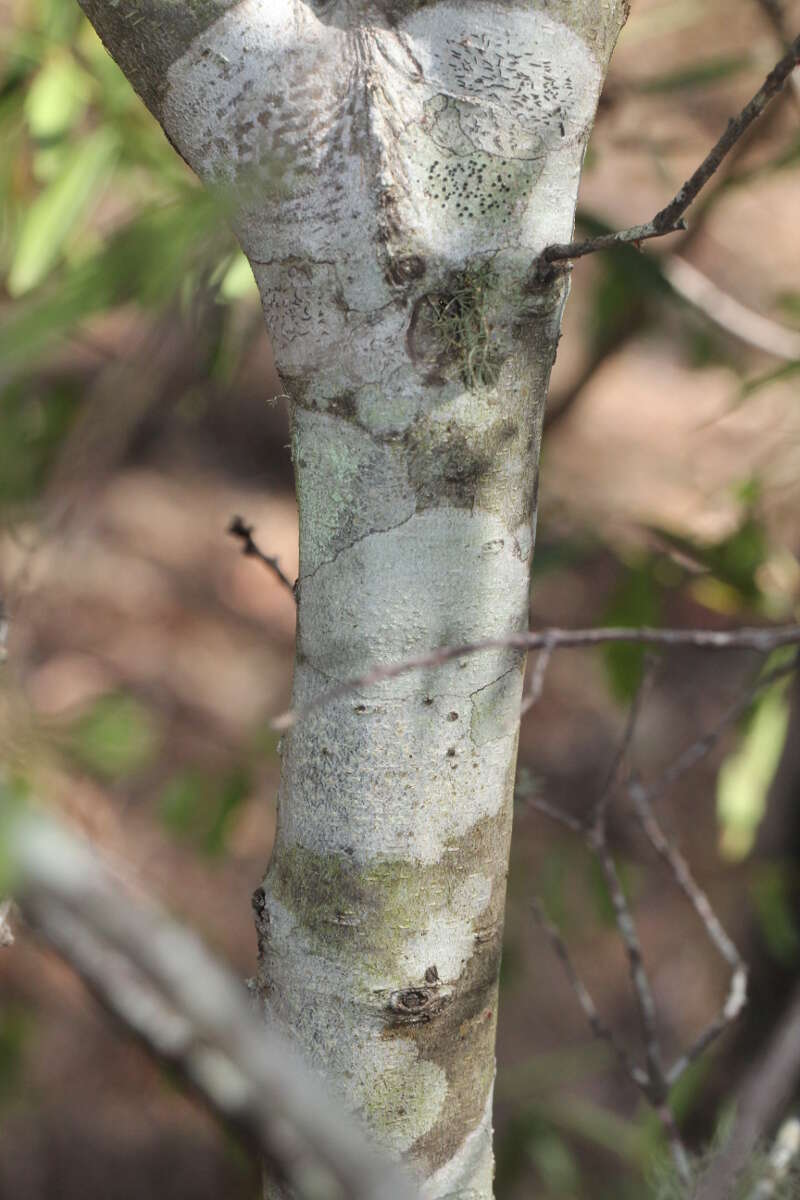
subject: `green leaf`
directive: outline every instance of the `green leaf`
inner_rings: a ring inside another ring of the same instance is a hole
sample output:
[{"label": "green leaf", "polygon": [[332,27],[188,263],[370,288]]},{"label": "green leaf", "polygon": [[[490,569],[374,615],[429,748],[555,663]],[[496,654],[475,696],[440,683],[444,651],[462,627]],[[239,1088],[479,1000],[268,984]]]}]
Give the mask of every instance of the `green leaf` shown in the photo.
[{"label": "green leaf", "polygon": [[[613,595],[602,617],[601,625],[643,626],[657,623],[659,612],[659,590],[653,575],[651,564],[647,561],[638,566],[629,568]],[[637,690],[641,679],[646,649],[640,645],[620,643],[607,645],[602,651],[612,692],[620,702],[631,702]]]},{"label": "green leaf", "polygon": [[90,79],[70,54],[58,53],[48,59],[31,83],[25,99],[25,113],[31,135],[38,140],[45,141],[62,137],[76,125],[85,111],[90,90]]},{"label": "green leaf", "polygon": [[748,728],[738,749],[723,762],[717,778],[717,814],[721,832],[721,851],[727,859],[739,860],[749,855],[766,808],[767,794],[778,766],[786,739],[789,721],[789,705],[786,696],[786,683],[783,681],[766,691],[758,701]]},{"label": "green leaf", "polygon": [[99,699],[88,712],[79,718],[72,728],[70,736],[70,748],[74,756],[85,768],[99,776],[110,780],[123,779],[131,776],[153,762],[160,741],[155,720],[151,712],[132,697],[121,694],[110,694]]},{"label": "green leaf", "polygon": [[8,292],[13,296],[20,296],[40,283],[61,256],[66,240],[108,179],[118,152],[117,134],[104,127],[77,144],[69,156],[62,170],[34,201],[24,219],[7,281]]},{"label": "green leaf", "polygon": [[147,210],[118,231],[92,255],[59,271],[45,289],[12,306],[0,325],[0,357],[5,373],[26,368],[33,357],[47,350],[56,337],[63,336],[93,314],[134,300],[144,307],[160,308],[172,300],[191,266],[200,257],[218,249],[221,239],[219,212],[215,198],[192,186],[175,202]]},{"label": "green leaf", "polygon": [[800,933],[795,915],[796,897],[787,866],[781,863],[765,863],[760,865],[751,885],[751,893],[758,925],[769,952],[777,961],[788,967],[796,966],[800,957]]},{"label": "green leaf", "polygon": [[218,294],[220,299],[228,304],[244,298],[258,298],[258,291],[251,267],[245,255],[239,250],[228,264],[218,284]]}]

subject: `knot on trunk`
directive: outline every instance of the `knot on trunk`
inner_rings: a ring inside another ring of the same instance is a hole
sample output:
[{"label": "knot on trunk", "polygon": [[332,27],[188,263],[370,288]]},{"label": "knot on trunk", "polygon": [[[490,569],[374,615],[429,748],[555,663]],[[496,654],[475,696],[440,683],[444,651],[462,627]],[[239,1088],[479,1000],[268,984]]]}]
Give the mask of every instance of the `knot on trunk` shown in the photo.
[{"label": "knot on trunk", "polygon": [[443,991],[437,968],[433,966],[426,970],[424,984],[392,992],[389,997],[387,1008],[391,1025],[416,1024],[430,1021],[446,1004],[449,998],[449,992]]}]

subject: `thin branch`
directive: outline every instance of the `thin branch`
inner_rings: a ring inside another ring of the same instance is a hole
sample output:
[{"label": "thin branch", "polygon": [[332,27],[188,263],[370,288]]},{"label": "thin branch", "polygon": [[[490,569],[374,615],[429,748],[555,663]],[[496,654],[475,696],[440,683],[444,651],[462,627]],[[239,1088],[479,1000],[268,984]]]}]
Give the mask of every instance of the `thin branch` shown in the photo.
[{"label": "thin branch", "polygon": [[11,926],[11,919],[13,908],[13,902],[9,899],[0,900],[0,948],[13,945],[15,941],[13,930]]},{"label": "thin branch", "polygon": [[272,721],[273,729],[286,730],[315,709],[351,693],[401,676],[415,670],[440,666],[456,659],[495,649],[532,650],[591,647],[615,643],[626,643],[670,647],[688,647],[713,650],[750,650],[767,653],[784,646],[800,644],[800,624],[760,628],[748,627],[725,631],[639,627],[612,627],[574,630],[551,628],[445,647],[393,664],[379,665],[330,689],[302,708],[285,712]]},{"label": "thin branch", "polygon": [[604,876],[614,911],[617,927],[626,952],[631,982],[641,1025],[647,1065],[648,1084],[646,1094],[655,1108],[665,1103],[668,1090],[657,1029],[655,1001],[646,968],[636,926],[627,901],[616,864],[604,837],[590,836],[590,841]]},{"label": "thin branch", "polygon": [[655,779],[642,786],[647,800],[650,803],[664,795],[691,769],[711,752],[725,732],[746,712],[760,692],[794,673],[798,668],[798,657],[762,675],[730,706],[712,729],[695,740]]},{"label": "thin branch", "polygon": [[562,963],[567,978],[583,1010],[591,1030],[598,1039],[608,1043],[623,1068],[639,1089],[646,1089],[648,1082],[647,1074],[634,1063],[623,1046],[618,1042],[612,1030],[603,1021],[591,995],[573,964],[569,951],[557,927],[547,916],[540,900],[535,897],[530,903],[536,920],[549,940],[556,955]]},{"label": "thin branch", "polygon": [[533,796],[528,799],[529,806],[543,815],[566,828],[571,832],[582,837],[586,836],[586,825],[577,818],[573,817],[540,797]]},{"label": "thin branch", "polygon": [[232,519],[228,528],[229,535],[240,540],[243,555],[257,558],[266,568],[270,570],[286,589],[291,593],[293,600],[297,603],[296,587],[282,569],[277,558],[266,554],[262,551],[253,538],[254,526],[250,525],[240,516],[236,515]]},{"label": "thin branch", "polygon": [[548,643],[540,651],[536,659],[529,688],[522,697],[520,708],[520,717],[524,716],[540,699],[543,689],[546,675],[552,656],[554,647]]},{"label": "thin branch", "polygon": [[177,1067],[216,1113],[245,1135],[305,1200],[412,1200],[415,1191],[399,1170],[367,1142],[366,1138],[277,1034],[259,1021],[240,982],[189,932],[122,884],[86,845],[47,818],[16,810],[8,799],[2,806],[4,846],[15,873],[15,890],[23,915],[83,977],[107,1008],[157,1057]]},{"label": "thin branch", "polygon": [[800,59],[800,35],[791,44],[788,51],[768,74],[763,84],[736,117],[730,120],[726,129],[702,162],[669,203],[656,214],[648,223],[583,241],[552,245],[543,250],[534,267],[535,273],[542,274],[554,262],[574,259],[624,243],[637,243],[686,229],[683,215],[738,141],[762,113],[768,104],[781,90]]},{"label": "thin branch", "polygon": [[8,652],[9,621],[1,598],[0,598],[0,666],[6,661]]},{"label": "thin branch", "polygon": [[800,361],[800,333],[767,318],[744,305],[724,291],[694,266],[683,258],[673,255],[664,259],[662,265],[665,277],[675,292],[721,329],[744,343],[784,361]]},{"label": "thin branch", "polygon": [[669,841],[655,817],[646,790],[636,779],[628,789],[641,826],[652,846],[669,868],[678,886],[687,898],[698,916],[709,939],[732,970],[727,997],[720,1011],[667,1072],[667,1081],[670,1088],[684,1072],[741,1013],[747,1001],[747,970],[736,947],[723,928],[706,895],[696,882],[685,858],[674,844]]},{"label": "thin branch", "polygon": [[[645,786],[635,775],[628,779],[627,789],[643,831],[698,916],[705,934],[731,970],[730,986],[721,1009],[669,1069],[665,1069],[657,1024],[655,998],[645,964],[637,929],[607,837],[607,811],[635,734],[646,690],[652,678],[652,668],[647,671],[627,718],[625,730],[602,788],[587,820],[575,818],[535,796],[530,805],[584,839],[603,871],[626,956],[644,1042],[647,1069],[642,1070],[618,1043],[612,1030],[603,1023],[591,997],[575,969],[559,931],[546,919],[537,900],[533,909],[563,966],[595,1036],[609,1043],[628,1074],[650,1104],[663,1127],[678,1176],[687,1192],[692,1182],[691,1168],[669,1100],[669,1091],[686,1070],[742,1012],[747,998],[747,969],[737,949],[714,912],[708,898],[693,877],[686,859],[663,831],[651,807],[652,797],[662,791],[665,778],[679,775],[708,750],[724,729],[751,703],[755,694],[797,668],[796,660],[762,676],[737,703],[729,708],[715,731],[696,742],[679,757],[680,771],[666,771],[654,785]],[[727,1198],[729,1193],[720,1191],[713,1200]]]}]

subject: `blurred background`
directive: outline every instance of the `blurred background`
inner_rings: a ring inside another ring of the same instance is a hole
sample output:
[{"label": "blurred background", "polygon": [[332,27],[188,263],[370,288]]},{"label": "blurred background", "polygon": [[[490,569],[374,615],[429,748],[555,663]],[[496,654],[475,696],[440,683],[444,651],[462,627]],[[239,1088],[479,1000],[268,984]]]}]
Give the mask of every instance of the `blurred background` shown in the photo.
[{"label": "blurred background", "polygon": [[[0,755],[16,776],[65,813],[247,976],[256,958],[249,900],[270,856],[279,761],[270,720],[290,695],[295,606],[287,592],[225,534],[235,512],[254,522],[259,542],[295,578],[298,540],[285,410],[251,273],[222,220],[113,65],[72,0],[0,0],[0,597],[9,620],[8,659],[0,668]],[[714,627],[800,617],[800,90],[789,86],[695,204],[688,234],[578,262],[548,406],[532,611],[534,624],[662,623]],[[624,958],[598,871],[577,840],[530,809],[531,792],[570,809],[597,797],[643,668],[638,649],[560,652],[551,664],[542,698],[524,721],[503,975],[497,1091],[497,1196],[548,1200],[641,1197],[663,1147],[654,1119],[585,1026],[576,1000],[529,910],[534,888],[559,924],[606,1019],[634,1049],[637,1029]],[[0,1200],[256,1200],[258,1165],[107,1020],[66,968],[24,933],[0,957]],[[791,994],[800,960],[800,695],[788,683],[768,690],[658,809],[754,970],[746,1016],[682,1081],[675,1107],[694,1151],[708,1143]],[[800,3],[751,0],[637,0],[608,79],[580,193],[580,228],[587,233],[647,220],[675,192],[800,28]],[[676,1052],[711,1018],[724,997],[728,977],[672,881],[640,843],[623,807],[614,819],[614,846],[637,914],[667,1047]],[[645,777],[655,774],[740,696],[759,664],[748,652],[712,657],[687,650],[660,661],[637,728],[631,759]]]}]

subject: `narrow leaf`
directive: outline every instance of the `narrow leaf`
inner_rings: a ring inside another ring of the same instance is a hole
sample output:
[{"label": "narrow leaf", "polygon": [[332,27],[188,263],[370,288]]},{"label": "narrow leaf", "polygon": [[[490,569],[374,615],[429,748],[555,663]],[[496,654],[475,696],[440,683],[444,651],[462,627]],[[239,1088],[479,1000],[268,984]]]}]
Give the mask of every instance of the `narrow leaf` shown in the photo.
[{"label": "narrow leaf", "polygon": [[117,135],[104,127],[76,145],[59,174],[37,197],[25,217],[7,281],[8,292],[16,297],[30,290],[42,281],[61,255],[65,242],[90,204],[98,195],[109,176],[118,151]]}]

